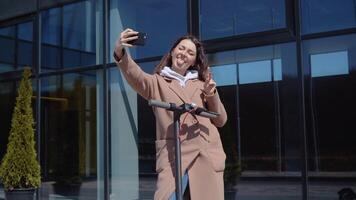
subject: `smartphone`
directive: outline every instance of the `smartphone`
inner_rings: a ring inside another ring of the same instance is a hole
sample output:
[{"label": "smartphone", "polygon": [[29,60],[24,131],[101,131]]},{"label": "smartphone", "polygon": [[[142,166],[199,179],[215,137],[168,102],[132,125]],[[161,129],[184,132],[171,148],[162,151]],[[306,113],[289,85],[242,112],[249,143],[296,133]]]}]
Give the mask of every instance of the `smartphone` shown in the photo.
[{"label": "smartphone", "polygon": [[144,46],[146,42],[147,37],[147,33],[141,32],[139,32],[138,35],[138,39],[130,41],[129,43],[128,41],[128,44],[135,45]]}]

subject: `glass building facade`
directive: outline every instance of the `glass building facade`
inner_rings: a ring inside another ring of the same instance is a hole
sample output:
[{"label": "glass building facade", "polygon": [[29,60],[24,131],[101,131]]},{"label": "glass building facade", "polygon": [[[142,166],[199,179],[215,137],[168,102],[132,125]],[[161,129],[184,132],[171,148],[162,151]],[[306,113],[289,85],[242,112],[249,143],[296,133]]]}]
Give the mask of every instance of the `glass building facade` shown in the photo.
[{"label": "glass building facade", "polygon": [[[214,78],[228,114],[227,124],[219,130],[227,157],[224,179],[225,183],[225,199],[230,200],[332,200],[341,199],[351,191],[356,191],[356,80],[356,2],[352,0],[337,1],[333,0],[224,0],[220,1],[202,0],[173,1],[169,0],[121,0],[32,0],[20,5],[0,3],[0,34],[0,159],[5,155],[18,83],[23,67],[31,66],[33,74],[33,100],[38,158],[41,165],[42,184],[36,194],[37,199],[133,200],[138,199],[153,199],[157,175],[155,171],[155,125],[153,112],[145,100],[132,90],[113,61],[112,55],[116,39],[121,31],[128,27],[148,33],[147,45],[136,47],[127,50],[145,72],[152,73],[155,66],[177,38],[188,33],[198,36],[205,45]],[[0,182],[0,199],[5,196]]]}]

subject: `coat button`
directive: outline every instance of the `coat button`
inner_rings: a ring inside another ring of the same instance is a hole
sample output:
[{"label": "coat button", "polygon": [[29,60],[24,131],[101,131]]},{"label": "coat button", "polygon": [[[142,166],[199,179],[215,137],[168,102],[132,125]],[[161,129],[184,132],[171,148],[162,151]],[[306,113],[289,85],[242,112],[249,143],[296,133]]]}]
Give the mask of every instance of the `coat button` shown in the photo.
[{"label": "coat button", "polygon": [[195,123],[199,122],[195,119],[193,119],[192,122],[193,124],[197,124]]}]

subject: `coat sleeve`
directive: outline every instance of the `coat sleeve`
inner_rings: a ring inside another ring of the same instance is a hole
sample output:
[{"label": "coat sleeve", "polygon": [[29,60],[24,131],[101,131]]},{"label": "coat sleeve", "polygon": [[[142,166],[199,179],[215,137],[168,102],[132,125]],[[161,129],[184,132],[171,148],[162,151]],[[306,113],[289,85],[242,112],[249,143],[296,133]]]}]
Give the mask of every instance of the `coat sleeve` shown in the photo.
[{"label": "coat sleeve", "polygon": [[220,127],[224,126],[227,120],[227,114],[225,108],[220,99],[218,92],[217,91],[213,94],[215,95],[207,96],[205,96],[205,97],[207,104],[209,110],[215,112],[219,113],[219,116],[215,118],[211,119],[212,122],[215,126]]},{"label": "coat sleeve", "polygon": [[115,61],[117,65],[123,74],[125,78],[131,87],[139,94],[144,98],[147,99],[151,99],[153,91],[155,80],[154,76],[150,74],[144,72],[125,50],[124,49],[124,53],[122,57],[119,61],[116,58]]}]

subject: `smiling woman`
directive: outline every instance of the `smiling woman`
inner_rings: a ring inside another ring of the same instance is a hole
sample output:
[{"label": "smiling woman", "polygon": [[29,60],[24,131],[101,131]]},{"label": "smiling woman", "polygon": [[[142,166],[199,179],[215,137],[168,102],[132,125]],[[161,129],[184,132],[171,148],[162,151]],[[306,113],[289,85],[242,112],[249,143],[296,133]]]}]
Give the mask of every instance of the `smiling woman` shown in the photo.
[{"label": "smiling woman", "polygon": [[[180,136],[182,160],[183,186],[184,195],[193,199],[208,199],[220,200],[224,199],[223,173],[225,166],[225,155],[217,128],[222,126],[226,123],[227,117],[225,109],[216,90],[216,83],[212,78],[202,44],[198,39],[190,35],[179,38],[157,66],[153,75],[145,73],[126,52],[125,47],[133,47],[129,42],[136,39],[138,32],[131,29],[127,29],[121,33],[116,42],[114,56],[121,71],[132,88],[143,97],[148,100],[155,100],[173,103],[177,105],[181,105],[185,103],[197,105],[199,107],[203,107],[214,112],[219,113],[219,116],[210,120],[191,113],[181,116],[185,119],[181,122],[182,126]],[[156,120],[156,171],[158,175],[157,188],[155,194],[154,199],[158,200],[175,199],[175,172],[174,155],[173,117],[170,111],[158,108],[153,109]]]},{"label": "smiling woman", "polygon": [[198,39],[193,36],[188,35],[180,38],[175,42],[169,52],[162,59],[155,69],[155,73],[160,73],[162,69],[166,66],[170,66],[173,70],[182,75],[184,75],[188,69],[195,70],[199,71],[198,75],[200,79],[205,81],[205,77],[209,76],[208,64],[205,58],[206,56],[201,43]]},{"label": "smiling woman", "polygon": [[196,57],[196,48],[194,44],[191,40],[187,39],[183,39],[179,44],[173,51],[172,54],[172,69],[182,75],[185,75],[186,70],[191,66],[194,64]]}]

